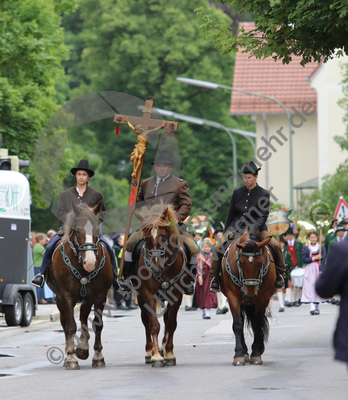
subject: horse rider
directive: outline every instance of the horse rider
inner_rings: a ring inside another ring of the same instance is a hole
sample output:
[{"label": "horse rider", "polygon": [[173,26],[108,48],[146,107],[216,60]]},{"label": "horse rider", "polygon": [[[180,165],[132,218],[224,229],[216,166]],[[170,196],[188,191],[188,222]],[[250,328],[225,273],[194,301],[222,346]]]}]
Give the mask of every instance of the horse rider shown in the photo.
[{"label": "horse rider", "polygon": [[[102,210],[98,216],[99,224],[104,220],[105,210],[105,206],[102,193],[97,190],[90,187],[88,179],[94,177],[94,171],[89,168],[88,160],[81,159],[76,168],[71,168],[71,174],[76,177],[76,186],[66,190],[60,194],[57,217],[60,222],[64,225],[67,214],[72,210],[72,202],[78,204],[85,203],[91,208],[95,206],[100,202],[102,203]],[[33,278],[32,283],[35,286],[40,287],[44,286],[47,269],[57,243],[63,235],[63,230],[61,227],[56,236],[53,237],[46,248],[39,274],[38,274]],[[108,250],[112,263],[114,274],[113,285],[116,290],[125,290],[129,291],[129,286],[118,276],[114,252],[105,238],[100,237],[100,239]]]},{"label": "horse rider", "polygon": [[[178,221],[179,231],[187,229],[183,222],[189,214],[192,207],[192,201],[190,196],[188,183],[184,180],[172,175],[171,172],[174,164],[170,156],[169,152],[163,150],[158,152],[153,163],[156,175],[146,179],[141,183],[138,194],[137,201],[137,208],[145,204],[150,207],[161,202],[172,205],[176,213],[176,218]],[[191,253],[191,258],[188,263],[189,275],[189,282],[184,289],[186,294],[190,295],[194,293],[194,284],[196,273],[198,247],[192,238],[184,234],[183,240],[189,248]],[[141,232],[138,230],[131,235],[126,244],[125,259],[123,277],[128,278],[132,274],[134,266],[132,258],[132,252],[136,243],[141,239]]]},{"label": "horse rider", "polygon": [[[254,162],[250,161],[244,165],[242,170],[243,176],[244,186],[234,190],[230,203],[228,213],[226,219],[224,233],[224,240],[230,243],[242,235],[246,227],[252,224],[258,228],[263,239],[271,236],[267,230],[266,221],[269,215],[270,201],[270,193],[257,184],[258,172],[261,168],[257,168]],[[276,253],[276,260],[275,260],[277,278],[275,288],[282,288],[284,284],[285,267],[281,247],[276,239],[272,237],[270,244],[274,249]],[[211,291],[216,292],[220,292],[220,284],[217,274],[218,274],[219,260],[215,251],[210,271],[211,287]],[[220,248],[224,244],[222,240],[215,246],[215,250]]]}]

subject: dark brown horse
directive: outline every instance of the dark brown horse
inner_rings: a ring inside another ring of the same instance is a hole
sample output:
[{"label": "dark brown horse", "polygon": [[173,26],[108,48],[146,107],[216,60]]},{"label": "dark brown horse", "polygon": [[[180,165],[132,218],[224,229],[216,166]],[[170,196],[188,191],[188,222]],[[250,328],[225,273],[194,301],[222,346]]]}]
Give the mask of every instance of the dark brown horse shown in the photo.
[{"label": "dark brown horse", "polygon": [[[90,337],[88,329],[88,318],[93,304],[95,315],[92,326],[95,333],[94,356],[92,362],[92,367],[105,367],[102,351],[101,334],[103,327],[102,315],[108,289],[112,286],[113,276],[112,265],[108,251],[99,240],[98,221],[97,217],[102,207],[100,203],[91,210],[86,204],[76,205],[72,202],[72,210],[67,216],[64,235],[52,258],[52,266],[47,278],[48,285],[57,297],[56,301],[60,314],[60,321],[65,333],[66,345],[65,349],[66,355],[64,366],[68,369],[79,369],[77,357],[84,360],[89,357],[89,346],[88,341]],[[80,311],[81,331],[80,339],[76,337],[76,323],[74,317],[74,307],[78,302],[82,302]],[[75,337],[79,343],[75,350]]]},{"label": "dark brown horse", "polygon": [[[269,249],[266,247],[271,240],[271,236],[263,240],[262,239],[256,227],[252,226],[250,233],[246,232],[234,243],[227,250],[222,261],[222,274],[221,285],[222,291],[228,299],[233,318],[233,330],[235,335],[236,343],[233,365],[242,365],[250,361],[251,364],[262,364],[262,360],[261,356],[265,350],[264,343],[268,338],[269,326],[266,314],[266,309],[272,296],[275,292],[276,273],[274,261]],[[244,319],[252,329],[254,337],[250,359],[244,337]]]},{"label": "dark brown horse", "polygon": [[[135,214],[140,222],[140,227],[145,241],[140,253],[138,273],[139,284],[133,283],[138,293],[138,303],[141,309],[141,316],[146,332],[145,362],[155,367],[172,366],[176,365],[176,358],[173,351],[173,336],[177,326],[177,314],[182,301],[183,289],[188,282],[187,258],[180,244],[181,239],[175,226],[175,212],[171,206],[165,207],[160,204],[154,206],[150,209],[144,209],[141,214]],[[159,347],[158,337],[160,329],[158,318],[163,315],[165,328],[161,349]]]}]

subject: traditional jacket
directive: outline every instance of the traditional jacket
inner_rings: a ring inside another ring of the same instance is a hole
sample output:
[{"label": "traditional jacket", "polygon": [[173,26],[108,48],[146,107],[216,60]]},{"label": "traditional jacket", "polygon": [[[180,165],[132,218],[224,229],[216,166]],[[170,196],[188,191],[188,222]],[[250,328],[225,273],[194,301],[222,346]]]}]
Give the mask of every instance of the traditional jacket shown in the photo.
[{"label": "traditional jacket", "polygon": [[283,251],[284,263],[286,268],[286,272],[285,277],[286,279],[290,279],[290,273],[294,267],[293,268],[292,258],[291,254],[285,249],[285,245]]},{"label": "traditional jacket", "polygon": [[[297,240],[295,240],[295,252],[297,264],[297,267],[303,268],[302,255],[303,243]],[[290,253],[288,248],[288,244],[287,243],[284,247],[284,252],[286,251]],[[296,265],[293,266],[296,267]]]},{"label": "traditional jacket", "polygon": [[336,243],[332,245],[332,249],[328,257],[325,270],[316,282],[316,290],[319,296],[326,298],[330,298],[337,294],[341,296],[340,314],[338,319],[334,336],[335,359],[348,363],[348,342],[347,338],[348,326],[348,244],[345,240],[342,242]]},{"label": "traditional jacket", "polygon": [[82,197],[80,196],[75,187],[65,190],[67,191],[62,192],[59,199],[59,203],[57,213],[57,217],[61,223],[64,223],[67,215],[72,209],[72,202],[79,204],[83,203],[87,204],[91,208],[97,205],[101,200],[102,206],[102,211],[99,215],[99,223],[103,222],[105,215],[105,206],[103,197],[102,193],[97,190],[87,186],[87,187]]},{"label": "traditional jacket", "polygon": [[328,233],[327,233],[325,237],[324,246],[326,250],[326,251],[328,255],[330,244],[330,243],[336,236],[335,231],[332,229],[330,229]]},{"label": "traditional jacket", "polygon": [[171,204],[174,208],[178,222],[182,222],[190,213],[192,206],[192,201],[190,196],[188,183],[183,179],[171,175],[157,187],[156,179],[157,175],[144,180],[141,184],[138,194],[137,201],[137,207],[140,207],[144,205],[151,206],[159,203],[162,201],[167,204]]},{"label": "traditional jacket", "polygon": [[250,192],[246,185],[234,190],[230,203],[225,225],[225,231],[229,230],[241,232],[246,228],[246,224],[243,221],[244,219],[250,224],[256,225],[260,232],[267,230],[266,221],[268,217],[270,204],[269,200],[270,196],[268,191],[257,185]]}]

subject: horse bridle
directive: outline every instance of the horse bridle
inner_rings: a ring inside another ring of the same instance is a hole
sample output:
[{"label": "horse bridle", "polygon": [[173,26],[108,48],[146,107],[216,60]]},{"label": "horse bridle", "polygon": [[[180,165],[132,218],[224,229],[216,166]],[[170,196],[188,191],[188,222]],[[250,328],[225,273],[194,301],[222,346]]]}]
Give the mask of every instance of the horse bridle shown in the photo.
[{"label": "horse bridle", "polygon": [[75,230],[76,226],[75,221],[81,219],[89,219],[86,217],[76,217],[74,220],[74,225],[72,226],[72,230],[71,234],[67,237],[67,241],[70,247],[74,254],[77,258],[79,263],[83,262],[82,261],[82,257],[80,253],[80,252],[89,251],[91,250],[95,252],[96,258],[98,255],[98,247],[100,239],[98,234],[96,243],[91,242],[87,242],[82,244],[79,244],[76,234],[75,233],[74,240],[74,244],[71,240],[72,235],[77,231]]},{"label": "horse bridle", "polygon": [[261,264],[259,272],[258,278],[245,279],[244,277],[243,270],[240,263],[240,255],[248,256],[249,257],[253,257],[261,255],[262,257],[263,253],[262,250],[254,253],[247,253],[242,250],[238,251],[237,244],[236,246],[236,259],[239,276],[239,278],[234,274],[233,274],[231,266],[228,260],[228,256],[229,252],[225,258],[225,266],[226,270],[234,284],[236,284],[240,289],[244,297],[246,295],[245,290],[245,286],[257,286],[257,291],[258,291],[262,283],[264,277],[267,273],[269,269],[270,263],[270,256],[267,250],[267,261],[266,265]]}]

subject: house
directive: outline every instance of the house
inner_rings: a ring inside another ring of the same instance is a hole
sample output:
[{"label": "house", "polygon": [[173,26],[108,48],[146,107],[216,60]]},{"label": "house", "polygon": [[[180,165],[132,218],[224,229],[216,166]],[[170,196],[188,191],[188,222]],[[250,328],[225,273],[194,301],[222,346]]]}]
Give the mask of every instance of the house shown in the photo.
[{"label": "house", "polygon": [[[348,57],[337,58],[321,64],[316,63],[308,64],[304,67],[300,65],[301,58],[295,56],[290,64],[285,65],[280,61],[275,62],[273,58],[257,59],[249,54],[237,52],[233,80],[233,88],[246,90],[255,93],[268,96],[282,103],[290,115],[291,128],[284,110],[276,101],[243,93],[232,91],[230,115],[249,115],[256,123],[256,159],[262,166],[258,181],[260,185],[268,189],[274,187],[272,191],[280,204],[295,208],[299,192],[321,186],[323,177],[328,174],[334,174],[338,166],[348,158],[348,153],[342,150],[334,140],[335,135],[344,135],[346,127],[343,121],[344,111],[337,103],[342,97],[343,65],[348,62]],[[255,23],[240,23],[247,30],[253,29]],[[289,161],[292,150],[292,163]],[[290,139],[289,130],[293,132]]]}]

